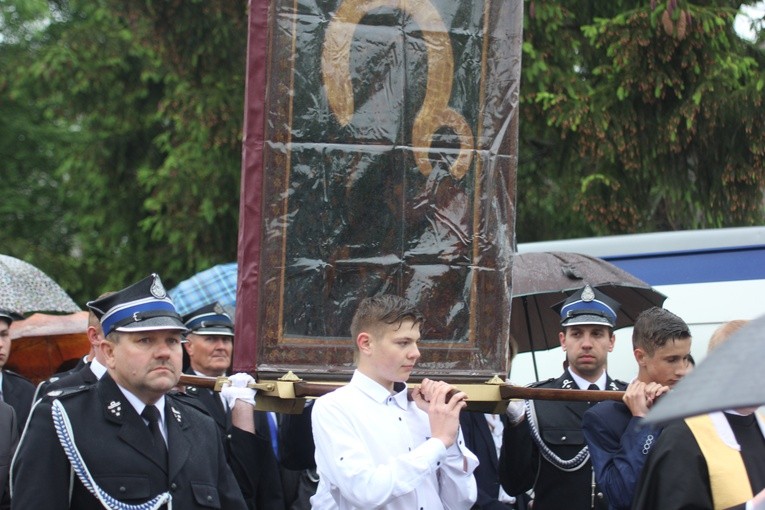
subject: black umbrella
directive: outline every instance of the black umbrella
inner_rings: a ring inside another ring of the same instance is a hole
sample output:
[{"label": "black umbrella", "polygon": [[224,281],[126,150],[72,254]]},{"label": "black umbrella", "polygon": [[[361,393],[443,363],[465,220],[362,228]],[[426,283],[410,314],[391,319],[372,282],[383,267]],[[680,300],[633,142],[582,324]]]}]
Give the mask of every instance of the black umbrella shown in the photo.
[{"label": "black umbrella", "polygon": [[723,410],[759,406],[765,404],[765,386],[762,375],[765,364],[765,316],[761,316],[747,324],[707,355],[701,363],[678,383],[670,393],[659,399],[646,416],[646,422],[661,423],[675,419]]},{"label": "black umbrella", "polygon": [[562,252],[530,252],[516,254],[513,259],[512,284],[511,332],[518,346],[518,352],[532,352],[535,374],[538,381],[538,374],[534,352],[559,346],[560,316],[551,307],[567,298],[571,292],[588,284],[622,304],[617,317],[616,329],[631,326],[642,311],[653,306],[661,306],[667,297],[656,291],[648,284],[603,259],[576,253]]}]

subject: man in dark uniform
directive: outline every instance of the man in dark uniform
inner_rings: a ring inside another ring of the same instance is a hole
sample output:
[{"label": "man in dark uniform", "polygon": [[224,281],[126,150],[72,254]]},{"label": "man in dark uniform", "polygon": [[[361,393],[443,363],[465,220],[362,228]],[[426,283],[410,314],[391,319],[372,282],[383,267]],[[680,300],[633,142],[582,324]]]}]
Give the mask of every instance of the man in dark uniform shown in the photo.
[{"label": "man in dark uniform", "polygon": [[99,318],[107,340],[100,344],[109,371],[95,385],[52,392],[36,404],[12,467],[12,501],[15,508],[52,510],[65,509],[92,510],[106,508],[123,508],[123,504],[145,504],[146,509],[171,508],[188,510],[215,508],[241,510],[246,509],[242,495],[225,460],[224,448],[213,420],[202,412],[167,394],[178,383],[182,361],[181,334],[186,329],[157,275],[154,274],[110,296],[87,304]]},{"label": "man in dark uniform", "polygon": [[[266,412],[257,411],[251,414],[253,433],[247,433],[237,430],[236,435],[232,435],[232,415],[228,405],[220,394],[207,389],[188,386],[185,393],[197,398],[217,423],[222,436],[229,438],[228,457],[249,507],[261,510],[285,510],[288,506],[285,501],[279,464],[272,446],[271,435],[272,429]],[[212,377],[224,376],[232,361],[234,330],[233,320],[219,303],[213,303],[191,312],[182,318],[188,330],[184,347],[189,359],[188,374]]]},{"label": "man in dark uniform", "polygon": [[[607,501],[595,483],[588,452],[581,428],[582,416],[591,404],[586,402],[540,401],[512,401],[508,407],[509,426],[505,426],[499,466],[500,483],[509,494],[516,496],[534,489],[534,510],[563,509],[577,510],[593,508],[606,510]],[[614,330],[619,304],[598,290],[585,286],[567,299],[560,309],[562,332],[558,333],[561,345],[566,354],[567,368],[559,378],[536,383],[533,387],[573,389],[625,390],[625,383],[611,379],[606,372],[607,353],[612,351],[615,341]]]},{"label": "man in dark uniform", "polygon": [[4,401],[13,407],[16,413],[16,421],[19,433],[23,430],[32,405],[35,390],[35,386],[26,378],[12,371],[3,368],[8,361],[11,349],[10,325],[15,320],[23,318],[14,312],[0,310],[0,400]]},{"label": "man in dark uniform", "polygon": [[[38,386],[34,400],[36,401],[50,391],[65,388],[95,384],[107,371],[104,355],[100,348],[100,343],[105,340],[100,322],[95,313],[91,310],[88,317],[88,326],[86,331],[91,347],[89,354],[73,369],[61,374],[57,374],[42,382]],[[108,292],[101,295],[96,299],[102,299],[115,293]]]},{"label": "man in dark uniform", "polygon": [[632,340],[635,358],[638,364],[638,375],[629,385],[623,398],[623,402],[609,401],[600,402],[585,413],[582,424],[595,472],[596,481],[608,498],[610,510],[630,510],[636,485],[649,451],[661,432],[659,427],[642,426],[642,418],[657,399],[677,383],[689,371],[690,363],[691,336],[688,326],[680,317],[663,308],[653,307],[639,314],[633,329]]}]

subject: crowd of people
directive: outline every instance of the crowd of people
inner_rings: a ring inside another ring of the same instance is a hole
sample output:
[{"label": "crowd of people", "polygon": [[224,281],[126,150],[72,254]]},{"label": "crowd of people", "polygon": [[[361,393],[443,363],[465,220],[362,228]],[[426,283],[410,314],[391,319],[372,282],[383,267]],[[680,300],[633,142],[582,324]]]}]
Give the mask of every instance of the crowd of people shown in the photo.
[{"label": "crowd of people", "polygon": [[[20,376],[2,368],[10,354],[9,326],[17,315],[0,311],[0,509],[263,509],[267,510],[432,509],[546,510],[551,509],[752,509],[765,505],[765,419],[750,407],[679,420],[662,427],[642,423],[650,408],[692,368],[691,334],[683,319],[662,308],[649,308],[636,319],[632,339],[638,377],[626,384],[607,373],[608,353],[614,348],[619,302],[586,285],[557,306],[561,319],[560,344],[566,356],[562,376],[536,383],[535,387],[573,390],[624,391],[622,401],[512,400],[502,415],[465,411],[468,396],[444,381],[424,379],[411,390],[406,385],[420,357],[421,313],[407,300],[389,294],[362,299],[353,317],[350,334],[355,346],[355,370],[348,384],[307,404],[302,414],[280,414],[256,410],[257,395],[250,374],[229,374],[235,338],[233,318],[216,302],[180,316],[157,274],[88,302],[90,352],[77,367],[35,386]],[[221,391],[179,383],[181,374],[227,379]],[[718,330],[710,343],[711,348],[726,340],[744,321],[733,321]]]}]

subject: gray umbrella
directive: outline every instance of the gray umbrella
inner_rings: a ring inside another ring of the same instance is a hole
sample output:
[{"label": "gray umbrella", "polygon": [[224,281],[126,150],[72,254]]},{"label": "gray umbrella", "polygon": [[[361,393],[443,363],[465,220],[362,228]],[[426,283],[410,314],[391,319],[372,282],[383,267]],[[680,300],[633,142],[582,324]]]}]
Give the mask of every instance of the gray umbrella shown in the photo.
[{"label": "gray umbrella", "polygon": [[16,258],[0,254],[0,309],[21,314],[27,314],[33,312],[59,312],[72,313],[81,310],[76,304],[58,284],[43,272],[31,264]]},{"label": "gray umbrella", "polygon": [[[532,352],[550,349],[559,346],[560,316],[552,307],[567,298],[571,292],[587,284],[598,289],[619,302],[621,307],[617,317],[616,329],[631,326],[642,311],[653,306],[661,306],[667,297],[653,289],[650,285],[618,267],[600,258],[569,252],[528,252],[515,254],[513,259],[512,282],[511,332],[518,346],[518,352]],[[534,359],[535,374],[537,373],[536,360]]]},{"label": "gray umbrella", "polygon": [[670,393],[660,399],[647,415],[646,421],[654,423],[663,423],[674,419],[697,415],[715,411],[748,407],[754,407],[765,404],[765,386],[762,375],[765,364],[765,315],[747,324],[716,348],[689,374],[680,381]]}]

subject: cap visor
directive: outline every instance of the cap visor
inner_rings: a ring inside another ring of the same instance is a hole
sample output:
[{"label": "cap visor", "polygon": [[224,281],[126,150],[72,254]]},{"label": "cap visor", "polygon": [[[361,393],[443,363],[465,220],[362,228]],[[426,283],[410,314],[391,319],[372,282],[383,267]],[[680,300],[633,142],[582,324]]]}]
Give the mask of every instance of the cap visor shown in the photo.
[{"label": "cap visor", "polygon": [[615,326],[607,318],[597,315],[584,314],[571,317],[562,322],[561,325],[564,327],[575,325],[602,325],[613,328]]},{"label": "cap visor", "polygon": [[205,335],[228,336],[234,336],[234,332],[230,328],[220,327],[208,327],[204,328],[200,328],[193,330],[189,330],[188,333],[199,335]]}]

